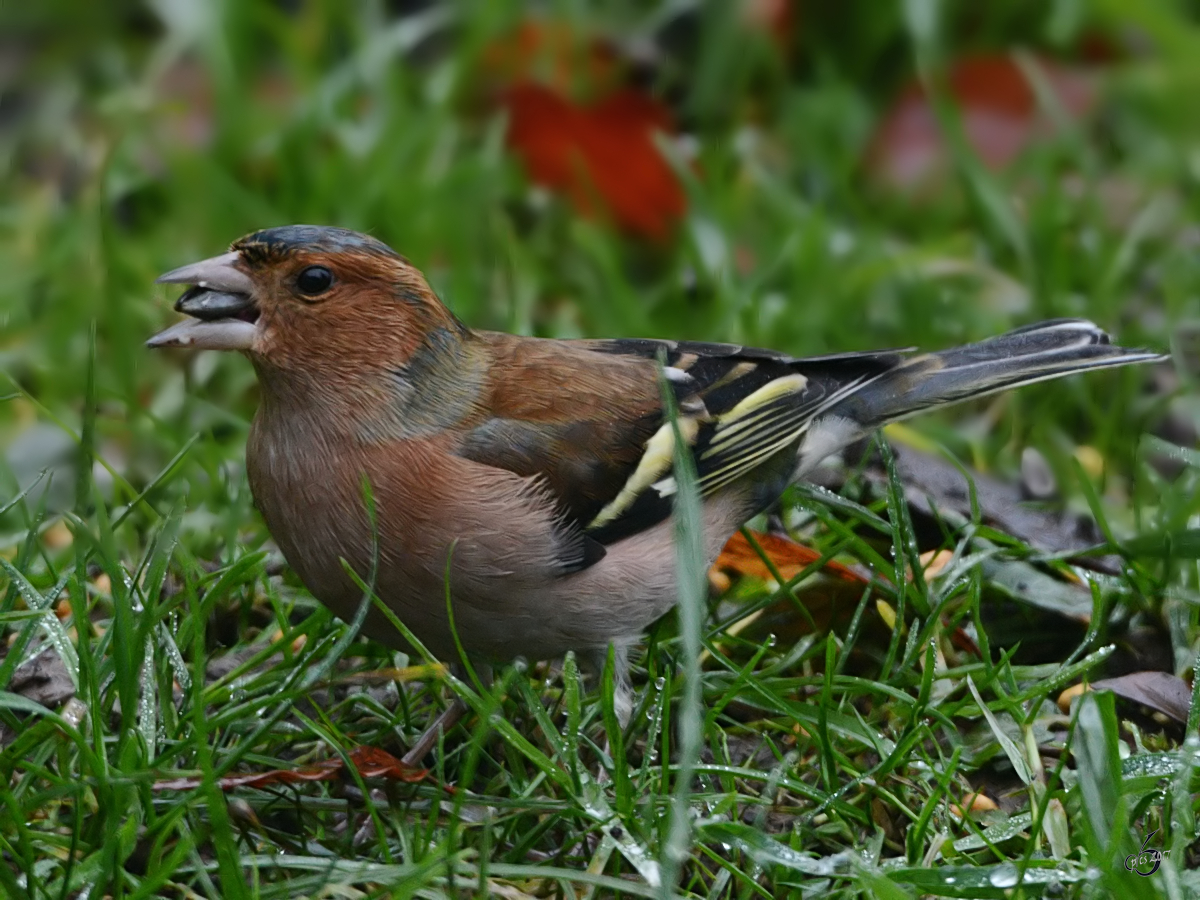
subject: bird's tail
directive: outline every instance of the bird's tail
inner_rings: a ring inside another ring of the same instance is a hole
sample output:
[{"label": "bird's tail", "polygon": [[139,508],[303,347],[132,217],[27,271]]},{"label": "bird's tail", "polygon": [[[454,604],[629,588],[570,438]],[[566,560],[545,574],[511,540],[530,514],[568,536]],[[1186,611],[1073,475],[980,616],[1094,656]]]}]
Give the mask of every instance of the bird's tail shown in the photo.
[{"label": "bird's tail", "polygon": [[932,408],[1090,369],[1162,360],[1161,354],[1124,348],[1113,344],[1109,335],[1089,321],[1078,319],[1059,319],[1028,326],[979,342],[939,352],[911,357],[866,384],[845,401],[847,413],[870,429]]}]

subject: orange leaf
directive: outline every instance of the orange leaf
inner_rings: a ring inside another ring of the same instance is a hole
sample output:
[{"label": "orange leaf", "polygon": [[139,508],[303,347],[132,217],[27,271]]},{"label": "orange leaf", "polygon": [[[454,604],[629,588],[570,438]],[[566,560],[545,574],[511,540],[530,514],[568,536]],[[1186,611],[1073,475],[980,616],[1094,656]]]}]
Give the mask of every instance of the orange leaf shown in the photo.
[{"label": "orange leaf", "polygon": [[654,142],[654,133],[674,131],[669,111],[661,103],[633,89],[622,89],[589,106],[577,105],[549,87],[524,81],[506,91],[503,98],[510,115],[507,145],[521,158],[532,180],[567,195],[580,212],[591,215],[607,214],[629,232],[658,241],[666,238],[675,222],[685,213],[686,201],[680,184]]},{"label": "orange leaf", "polygon": [[[822,553],[777,534],[751,532],[755,540],[783,577],[788,581],[821,558]],[[774,577],[753,547],[742,533],[738,531],[729,539],[714,564],[713,569],[733,572],[739,575],[770,579]],[[821,570],[844,581],[866,584],[871,581],[850,567],[829,560]]]},{"label": "orange leaf", "polygon": [[[1053,130],[1041,110],[1033,86],[1011,56],[997,54],[963,58],[954,64],[946,76],[948,96],[958,104],[964,135],[968,144],[986,165],[996,170],[1005,167],[1033,143]],[[901,92],[877,130],[868,153],[868,166],[879,179],[893,187],[905,190],[919,186],[948,171],[948,155],[934,109],[922,84],[914,81]],[[1070,119],[1081,120],[1095,107],[1098,98],[1095,83],[1088,73],[1040,58],[1036,63],[1047,86]]]},{"label": "orange leaf", "polygon": [[[870,585],[873,579],[869,574],[837,562],[827,561],[820,571],[835,578],[817,589],[803,591],[803,602],[821,629],[843,621],[853,611],[862,592],[860,585]],[[709,572],[710,583],[720,590],[728,586],[728,573],[767,580],[773,578],[769,569],[742,533],[738,531],[728,540]],[[822,557],[819,552],[778,534],[751,532],[752,536],[785,580],[790,580]],[[761,625],[782,640],[794,640],[811,630],[808,624],[796,615],[792,604],[781,602],[765,610]],[[950,640],[960,650],[977,656],[981,653],[974,642],[960,626],[950,632]],[[896,626],[894,610],[884,600],[877,600],[877,608],[889,632]],[[887,611],[891,612],[892,621],[886,621]]]}]

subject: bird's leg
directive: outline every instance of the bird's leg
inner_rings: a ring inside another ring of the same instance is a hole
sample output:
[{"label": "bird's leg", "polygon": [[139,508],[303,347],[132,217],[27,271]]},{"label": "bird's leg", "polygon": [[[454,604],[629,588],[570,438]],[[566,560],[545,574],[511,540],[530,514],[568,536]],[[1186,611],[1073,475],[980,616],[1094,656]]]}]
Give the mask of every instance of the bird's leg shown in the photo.
[{"label": "bird's leg", "polygon": [[[460,697],[455,697],[449,706],[441,712],[402,758],[402,763],[412,767],[419,767],[421,762],[437,742],[440,735],[447,731],[460,721],[470,709]],[[492,670],[490,666],[476,666],[476,671],[485,686],[490,686],[492,679]],[[451,667],[456,677],[465,678],[467,673],[458,663]]]},{"label": "bird's leg", "polygon": [[633,689],[630,681],[628,667],[628,647],[618,645],[615,649],[614,662],[614,693],[613,700],[614,712],[619,726],[623,731],[629,724],[633,709]]},{"label": "bird's leg", "polygon": [[[618,726],[622,731],[627,727],[632,715],[633,705],[633,691],[628,672],[628,645],[613,643],[613,707]],[[579,656],[587,673],[596,678],[601,690],[603,690],[603,674],[608,658],[608,649],[587,650]],[[596,774],[596,783],[603,784],[610,779],[603,764],[599,764]],[[606,731],[602,750],[603,754],[612,758],[612,749],[610,738]]]},{"label": "bird's leg", "polygon": [[[615,643],[612,646],[614,652],[613,667],[613,706],[618,723],[622,729],[627,727],[631,718],[633,709],[633,689],[629,678],[628,645]],[[597,683],[603,690],[603,675],[608,655],[608,648],[587,650],[579,653],[579,659],[586,674],[595,678]]]}]

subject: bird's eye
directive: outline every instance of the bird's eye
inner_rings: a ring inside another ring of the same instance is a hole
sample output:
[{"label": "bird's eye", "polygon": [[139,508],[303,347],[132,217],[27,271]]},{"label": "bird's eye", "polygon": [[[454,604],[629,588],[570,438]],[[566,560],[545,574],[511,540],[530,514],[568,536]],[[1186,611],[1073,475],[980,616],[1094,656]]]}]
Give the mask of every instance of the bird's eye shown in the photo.
[{"label": "bird's eye", "polygon": [[322,266],[310,266],[299,273],[296,283],[299,291],[303,294],[310,296],[314,296],[324,293],[332,285],[334,278],[330,270]]}]

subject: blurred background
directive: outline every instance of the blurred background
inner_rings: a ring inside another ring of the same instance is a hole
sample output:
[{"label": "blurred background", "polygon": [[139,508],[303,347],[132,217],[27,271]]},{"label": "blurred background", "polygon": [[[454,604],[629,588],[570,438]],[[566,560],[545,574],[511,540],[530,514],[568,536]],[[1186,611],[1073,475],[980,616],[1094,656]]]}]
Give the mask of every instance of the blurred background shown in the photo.
[{"label": "blurred background", "polygon": [[[1200,632],[1200,395],[1196,390],[1200,281],[1200,4],[1181,0],[840,0],[425,2],[414,0],[8,0],[0,9],[0,810],[0,895],[129,895],[226,896],[272,851],[302,855],[262,897],[329,896],[328,854],[439,878],[448,859],[491,861],[533,878],[543,862],[626,878],[666,847],[680,651],[671,616],[657,624],[633,671],[643,706],[627,738],[638,780],[630,781],[617,739],[610,787],[584,790],[578,773],[609,754],[598,711],[549,669],[505,670],[507,731],[448,735],[436,772],[383,827],[348,780],[224,796],[209,777],[325,763],[355,745],[402,754],[442,705],[442,681],[377,644],[356,643],[301,589],[272,548],[248,494],[242,454],[258,391],[250,364],[236,354],[148,352],[143,342],[178,317],[157,274],[221,252],[240,235],[269,226],[312,222],[369,231],[407,256],[470,326],[560,337],[654,336],[737,342],[803,355],[889,347],[943,348],[1053,316],[1089,316],[1130,345],[1171,352],[1171,362],[1033,386],[889,429],[896,469],[853,461],[819,488],[797,487],[760,537],[770,556],[735,538],[710,574],[712,627],[704,653],[704,760],[770,778],[713,777],[688,883],[697,896],[829,896],[829,873],[893,858],[919,868],[971,853],[979,890],[945,871],[945,896],[1004,896],[1041,840],[1031,801],[1055,857],[1088,895],[1147,897],[1152,887],[1120,864],[1162,828],[1178,871],[1196,866],[1194,789],[1172,750],[1200,720],[1193,670]],[[1113,701],[1058,692],[1093,676],[1164,717],[1119,733]],[[983,789],[995,798],[981,837],[943,811],[943,795],[973,809]],[[561,746],[556,730],[565,702],[582,748]],[[843,861],[780,873],[805,851]],[[595,804],[612,793],[622,828]],[[973,494],[945,450],[975,474]]]},{"label": "blurred background", "polygon": [[1200,171],[1200,28],[1189,4],[1163,2],[827,3],[774,0],[631,2],[233,2],[48,0],[0,7],[0,392],[0,496],[34,486],[27,500],[53,512],[76,504],[81,440],[103,494],[118,505],[147,490],[151,503],[188,493],[186,530],[214,551],[253,525],[240,457],[256,394],[250,364],[235,356],[148,353],[142,341],[173,319],[174,291],[153,285],[157,273],[218,252],[248,230],[301,221],[367,230],[408,255],[457,314],[473,326],[552,336],[668,336],[755,343],[799,354],[895,346],[943,347],[1049,316],[1090,316],[1131,344],[1178,350],[1175,366],[1110,373],[1034,389],[916,426],[981,469],[1016,474],[1023,448],[1036,447],[1060,482],[1073,483],[1073,457],[1127,513],[1141,431],[1149,428],[1176,445],[1194,446],[1200,407],[1186,389],[1189,330],[1197,315],[1200,278],[1193,210]]}]

